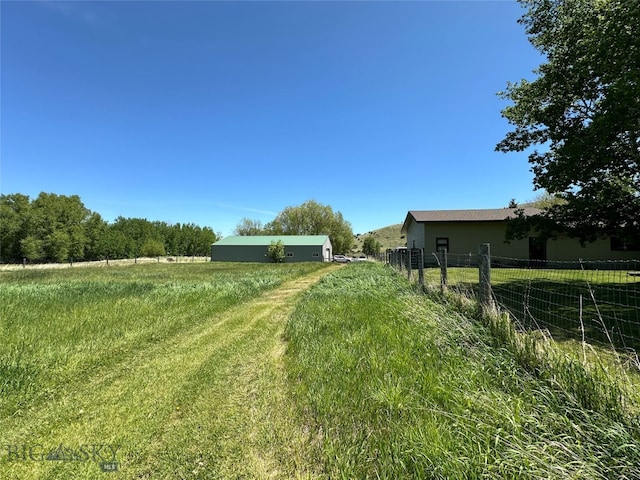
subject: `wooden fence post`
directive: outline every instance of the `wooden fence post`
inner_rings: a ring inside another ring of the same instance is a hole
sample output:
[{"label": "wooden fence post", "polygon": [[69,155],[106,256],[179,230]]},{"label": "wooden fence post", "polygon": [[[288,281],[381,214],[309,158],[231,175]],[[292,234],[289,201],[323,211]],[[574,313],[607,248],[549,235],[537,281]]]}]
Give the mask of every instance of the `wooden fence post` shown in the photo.
[{"label": "wooden fence post", "polygon": [[448,285],[447,258],[447,250],[443,250],[439,252],[440,262],[440,278],[441,292],[444,293],[447,291]]},{"label": "wooden fence post", "polygon": [[411,248],[406,250],[407,264],[407,276],[408,280],[411,280],[412,270],[412,252]]},{"label": "wooden fence post", "polygon": [[478,245],[479,265],[479,300],[482,308],[485,313],[489,313],[495,311],[495,307],[493,301],[491,285],[491,269],[490,248],[490,244],[487,243]]},{"label": "wooden fence post", "polygon": [[419,283],[421,287],[424,287],[424,249],[420,248],[418,252],[418,271]]}]

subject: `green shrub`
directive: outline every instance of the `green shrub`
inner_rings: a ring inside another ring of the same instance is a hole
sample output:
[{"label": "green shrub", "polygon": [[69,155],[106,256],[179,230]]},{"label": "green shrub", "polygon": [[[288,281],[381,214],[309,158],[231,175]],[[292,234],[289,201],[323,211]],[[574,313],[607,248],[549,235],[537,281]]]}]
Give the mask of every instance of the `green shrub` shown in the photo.
[{"label": "green shrub", "polygon": [[283,263],[285,259],[285,250],[283,242],[280,240],[276,241],[272,241],[268,247],[268,251],[267,256],[275,263]]}]

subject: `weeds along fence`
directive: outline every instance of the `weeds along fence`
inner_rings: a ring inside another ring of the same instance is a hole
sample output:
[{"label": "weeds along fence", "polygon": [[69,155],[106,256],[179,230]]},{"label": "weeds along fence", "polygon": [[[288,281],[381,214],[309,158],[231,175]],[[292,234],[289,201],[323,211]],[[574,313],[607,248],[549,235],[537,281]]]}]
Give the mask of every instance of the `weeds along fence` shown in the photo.
[{"label": "weeds along fence", "polygon": [[478,253],[457,254],[433,253],[426,255],[422,249],[403,249],[387,252],[387,263],[416,280],[423,286],[458,292],[470,296],[476,296],[484,306],[508,311],[520,330],[546,330],[556,340],[570,339],[594,344],[611,345],[620,350],[640,353],[640,260],[628,261],[587,261],[577,260],[573,262],[539,261],[489,256],[489,245],[480,245]]}]

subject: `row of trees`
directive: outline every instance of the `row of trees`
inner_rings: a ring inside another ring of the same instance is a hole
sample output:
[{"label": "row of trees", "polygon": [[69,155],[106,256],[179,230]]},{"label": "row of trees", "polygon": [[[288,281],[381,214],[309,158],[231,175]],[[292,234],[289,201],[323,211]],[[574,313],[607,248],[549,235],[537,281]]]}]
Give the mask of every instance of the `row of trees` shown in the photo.
[{"label": "row of trees", "polygon": [[219,238],[210,227],[198,227],[193,224],[173,224],[137,218],[118,217],[113,223],[107,223],[98,213],[88,210],[77,195],[69,196],[41,192],[33,201],[28,196],[21,194],[0,195],[0,261],[4,263],[20,262],[24,259],[34,262],[65,262],[71,260],[95,260],[167,255],[210,255],[210,245]]},{"label": "row of trees", "polygon": [[273,221],[263,225],[259,220],[253,220],[245,218],[237,225],[234,234],[240,235],[329,235],[334,253],[349,253],[353,247],[354,237],[351,224],[345,220],[340,212],[334,212],[330,206],[321,204],[313,200],[309,200],[301,205],[288,207],[278,214]]}]

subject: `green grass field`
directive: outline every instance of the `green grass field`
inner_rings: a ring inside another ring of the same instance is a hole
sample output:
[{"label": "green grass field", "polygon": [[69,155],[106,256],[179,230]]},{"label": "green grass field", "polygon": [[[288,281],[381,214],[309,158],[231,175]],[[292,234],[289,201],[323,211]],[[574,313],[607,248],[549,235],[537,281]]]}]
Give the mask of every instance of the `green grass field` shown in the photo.
[{"label": "green grass field", "polygon": [[0,272],[0,477],[13,479],[178,478],[193,479],[390,478],[640,478],[640,439],[637,400],[623,388],[595,392],[616,392],[617,398],[585,408],[583,399],[569,385],[589,384],[593,377],[567,379],[549,363],[549,375],[530,369],[470,311],[439,303],[418,292],[409,282],[381,264],[367,262],[344,266],[321,264],[155,264],[114,267],[23,270]]},{"label": "green grass field", "polygon": [[[274,475],[284,478],[303,473],[308,464],[300,461],[299,447],[305,435],[288,414],[291,406],[286,400],[286,380],[282,368],[283,342],[281,337],[286,317],[297,293],[333,267],[321,264],[267,265],[219,264],[153,265],[110,268],[79,268],[60,270],[25,270],[0,275],[0,430],[0,478],[24,478],[95,479],[115,461],[121,478],[266,478]],[[46,456],[63,457],[64,461],[46,460]]]}]

